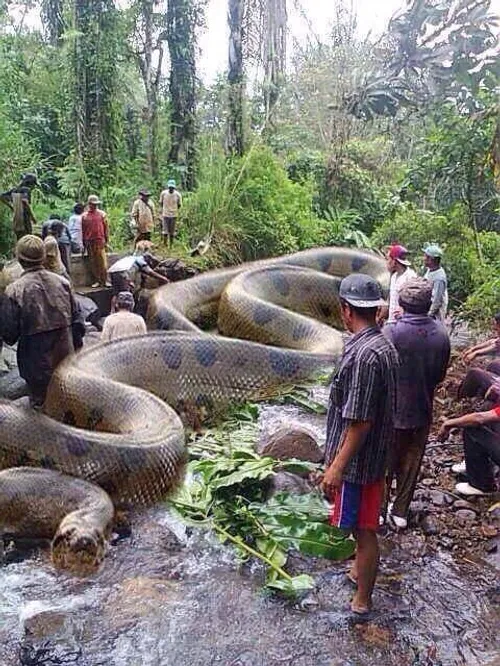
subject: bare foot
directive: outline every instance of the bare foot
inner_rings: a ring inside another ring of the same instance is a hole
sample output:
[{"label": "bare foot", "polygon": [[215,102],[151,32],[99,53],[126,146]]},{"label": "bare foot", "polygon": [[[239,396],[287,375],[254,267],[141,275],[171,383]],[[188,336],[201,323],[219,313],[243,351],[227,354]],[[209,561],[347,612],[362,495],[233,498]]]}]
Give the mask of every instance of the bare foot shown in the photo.
[{"label": "bare foot", "polygon": [[358,599],[357,593],[353,598],[351,602],[351,608],[352,612],[358,615],[367,615],[371,610],[371,603],[362,601]]}]

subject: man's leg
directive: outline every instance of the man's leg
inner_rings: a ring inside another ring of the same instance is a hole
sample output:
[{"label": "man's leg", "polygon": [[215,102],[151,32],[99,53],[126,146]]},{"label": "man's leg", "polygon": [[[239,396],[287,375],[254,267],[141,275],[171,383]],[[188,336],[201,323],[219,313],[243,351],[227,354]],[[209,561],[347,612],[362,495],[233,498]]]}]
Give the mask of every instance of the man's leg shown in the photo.
[{"label": "man's leg", "polygon": [[169,246],[171,248],[173,244],[175,236],[176,218],[169,218],[168,221]]},{"label": "man's leg", "polygon": [[403,518],[407,517],[410,504],[413,498],[428,437],[429,427],[425,427],[411,430],[396,430],[396,458],[394,462],[394,472],[396,476],[397,488],[397,492],[392,511],[393,515]]},{"label": "man's leg", "polygon": [[463,431],[463,436],[466,467],[466,472],[470,485],[484,492],[490,492],[494,490],[495,486],[492,461],[500,466],[500,434],[489,428],[482,426],[474,428],[465,428]]},{"label": "man's leg", "polygon": [[375,531],[366,529],[357,529],[354,533],[356,541],[356,557],[354,566],[352,571],[356,574],[358,587],[351,604],[352,610],[356,613],[366,613],[371,609],[372,603],[372,595],[378,571],[379,561],[379,548],[377,535]]},{"label": "man's leg", "polygon": [[101,286],[105,286],[107,283],[107,256],[105,247],[100,247],[97,251],[97,255],[98,275],[99,275],[98,279]]},{"label": "man's leg", "polygon": [[98,283],[99,279],[98,266],[97,268],[96,252],[98,251],[94,243],[90,242],[87,249],[90,271],[92,278],[92,284]]}]

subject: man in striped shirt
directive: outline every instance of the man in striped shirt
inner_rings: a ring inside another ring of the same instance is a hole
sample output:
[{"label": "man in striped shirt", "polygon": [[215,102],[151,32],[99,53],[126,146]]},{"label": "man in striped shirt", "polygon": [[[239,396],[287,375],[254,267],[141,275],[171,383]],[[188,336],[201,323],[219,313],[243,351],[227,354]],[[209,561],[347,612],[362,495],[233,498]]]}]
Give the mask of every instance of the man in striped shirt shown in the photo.
[{"label": "man in striped shirt", "polygon": [[346,329],[354,335],[346,344],[338,372],[332,384],[327,423],[327,436],[325,456],[328,465],[322,480],[322,488],[333,504],[331,522],[334,526],[353,532],[357,545],[355,562],[349,576],[358,588],[351,605],[352,611],[360,616],[371,611],[371,600],[378,569],[379,553],[377,532],[384,493],[384,485],[389,449],[393,442],[394,428],[396,369],[398,364],[397,351],[376,326],[377,309],[384,305],[379,285],[373,278],[363,274],[352,274],[342,281],[339,292],[342,316]]}]

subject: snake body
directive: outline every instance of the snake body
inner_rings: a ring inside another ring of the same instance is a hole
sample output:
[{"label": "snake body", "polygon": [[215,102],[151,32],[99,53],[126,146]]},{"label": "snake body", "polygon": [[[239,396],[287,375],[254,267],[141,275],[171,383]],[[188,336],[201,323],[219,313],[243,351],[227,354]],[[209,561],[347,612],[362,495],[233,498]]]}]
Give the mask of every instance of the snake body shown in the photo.
[{"label": "snake body", "polygon": [[[0,476],[0,529],[27,535],[38,525],[38,532],[56,534],[52,544],[54,564],[74,569],[80,560],[85,570],[102,560],[102,545],[110,523],[109,506],[103,496],[119,506],[154,503],[165,497],[181,481],[186,457],[185,435],[179,415],[190,406],[212,409],[228,402],[257,399],[281,385],[301,381],[337,358],[341,348],[341,336],[332,326],[339,327],[338,278],[353,272],[369,273],[386,287],[388,278],[383,261],[374,254],[338,248],[325,248],[202,274],[186,281],[159,288],[150,298],[149,325],[161,330],[92,347],[69,358],[57,368],[50,383],[43,415],[14,404],[0,401],[0,469],[10,468]],[[13,497],[30,496],[31,518],[26,524],[13,510]],[[38,502],[59,472],[57,483],[66,502],[58,512],[54,497]],[[260,342],[217,336],[201,332],[197,326],[213,323],[217,314],[222,334],[254,339]]]}]

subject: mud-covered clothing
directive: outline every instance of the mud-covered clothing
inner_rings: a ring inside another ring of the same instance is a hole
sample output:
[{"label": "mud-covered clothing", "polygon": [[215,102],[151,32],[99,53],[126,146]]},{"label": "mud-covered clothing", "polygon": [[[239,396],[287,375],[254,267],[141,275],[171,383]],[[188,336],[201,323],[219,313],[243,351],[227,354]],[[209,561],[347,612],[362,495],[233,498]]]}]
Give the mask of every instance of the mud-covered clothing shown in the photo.
[{"label": "mud-covered clothing", "polygon": [[11,205],[13,209],[13,230],[18,240],[25,235],[33,233],[32,220],[32,214],[30,205],[31,197],[31,188],[24,186],[20,186],[0,194],[0,200]]},{"label": "mud-covered clothing", "polygon": [[361,484],[368,484],[378,481],[384,477],[388,461],[388,453],[393,441],[394,429],[396,370],[398,363],[398,355],[392,344],[377,328],[369,327],[356,334],[346,343],[339,369],[332,383],[327,421],[327,433],[325,457],[327,465],[331,464],[343,443],[347,429],[353,421],[371,422],[371,427],[363,445],[347,466],[343,476],[343,480]]},{"label": "mud-covered clothing", "polygon": [[123,310],[108,316],[105,321],[102,332],[101,341],[104,342],[115,340],[121,338],[148,333],[144,319],[139,315]]},{"label": "mud-covered clothing", "polygon": [[7,343],[11,345],[18,342],[17,359],[20,374],[28,384],[33,402],[39,405],[43,403],[48,385],[55,368],[64,358],[74,350],[72,326],[79,324],[79,314],[71,290],[69,281],[41,267],[25,270],[15,282],[8,286],[1,303],[0,334]]},{"label": "mud-covered clothing", "polygon": [[152,232],[154,225],[154,213],[155,215],[154,204],[151,202],[145,202],[143,199],[139,198],[134,201],[131,212],[131,217],[137,222],[137,234],[147,234]]},{"label": "mud-covered clothing", "polygon": [[433,286],[431,307],[429,311],[430,316],[444,321],[447,313],[449,300],[447,284],[447,277],[444,269],[441,267],[435,270],[427,270],[424,277],[431,282]]},{"label": "mud-covered clothing", "polygon": [[450,356],[450,342],[448,334],[442,323],[427,315],[417,315],[405,313],[390,327],[384,328],[384,333],[393,344],[398,353],[400,361],[397,370],[396,398],[397,406],[394,426],[398,429],[415,429],[429,426],[432,420],[434,393],[436,386],[445,378]]}]

